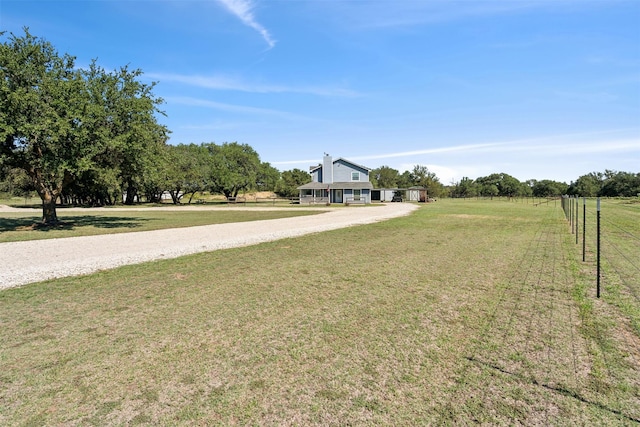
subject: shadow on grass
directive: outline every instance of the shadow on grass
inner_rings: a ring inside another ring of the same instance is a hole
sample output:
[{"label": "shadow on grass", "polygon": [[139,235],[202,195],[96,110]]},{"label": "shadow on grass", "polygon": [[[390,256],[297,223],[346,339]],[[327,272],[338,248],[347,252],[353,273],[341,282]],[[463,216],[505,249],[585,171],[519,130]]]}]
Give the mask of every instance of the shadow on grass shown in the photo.
[{"label": "shadow on grass", "polygon": [[623,412],[617,409],[611,408],[602,403],[590,400],[584,397],[577,391],[570,390],[566,388],[556,386],[537,381],[535,378],[530,378],[517,373],[511,372],[497,365],[468,356],[464,358],[471,362],[497,371],[509,376],[516,378],[521,381],[535,385],[557,393],[577,400],[588,405],[591,405],[600,409],[608,412],[626,420],[636,423],[640,423],[640,419],[636,418],[632,415]]},{"label": "shadow on grass", "polygon": [[115,229],[119,228],[132,229],[141,227],[144,222],[152,221],[148,218],[133,217],[99,216],[89,215],[91,216],[66,216],[60,219],[59,224],[48,226],[40,223],[40,217],[10,218],[0,218],[0,232],[11,231],[39,231],[46,232],[56,230],[64,230],[69,231],[84,227],[92,227],[106,229]]}]

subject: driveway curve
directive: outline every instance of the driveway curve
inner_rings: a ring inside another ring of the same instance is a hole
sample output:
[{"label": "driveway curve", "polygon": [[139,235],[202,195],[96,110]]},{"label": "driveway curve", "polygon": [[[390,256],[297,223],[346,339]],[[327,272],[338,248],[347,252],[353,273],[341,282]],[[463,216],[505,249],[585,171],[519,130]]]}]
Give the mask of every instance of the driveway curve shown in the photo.
[{"label": "driveway curve", "polygon": [[[168,259],[196,253],[243,246],[357,225],[372,223],[406,215],[419,207],[414,204],[394,203],[381,206],[342,208],[329,208],[317,215],[237,223],[220,224],[182,228],[150,231],[17,242],[0,243],[0,259],[4,261],[0,271],[0,289],[14,287],[49,279],[88,274],[101,270],[155,260]],[[225,209],[245,209],[239,206]]]}]

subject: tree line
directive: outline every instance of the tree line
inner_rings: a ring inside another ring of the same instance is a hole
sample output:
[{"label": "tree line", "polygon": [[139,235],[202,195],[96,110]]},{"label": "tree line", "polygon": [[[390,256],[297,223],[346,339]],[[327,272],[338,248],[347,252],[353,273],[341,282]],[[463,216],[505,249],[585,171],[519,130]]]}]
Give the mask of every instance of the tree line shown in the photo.
[{"label": "tree line", "polygon": [[[152,93],[156,83],[146,84],[141,82],[142,71],[124,67],[108,72],[94,61],[85,69],[76,68],[74,56],[60,55],[50,43],[32,35],[26,27],[23,36],[9,35],[0,46],[0,191],[19,196],[35,191],[42,201],[44,224],[57,223],[57,203],[101,206],[119,203],[132,204],[140,201],[159,202],[163,194],[169,193],[174,203],[191,202],[195,194],[205,191],[222,194],[228,198],[235,197],[242,191],[272,191],[283,197],[298,197],[297,187],[310,181],[310,173],[299,169],[281,172],[266,162],[262,162],[257,152],[248,144],[234,143],[167,144],[170,131],[156,119],[165,114],[159,109],[164,101]],[[400,172],[386,165],[371,170],[370,179],[376,188],[406,188],[417,186],[426,188],[430,197],[519,196],[547,196],[565,194],[585,196],[634,196],[640,193],[640,174],[607,171],[583,176],[569,185],[547,180],[522,182],[504,173],[474,179],[465,178],[447,187],[425,166],[417,165],[410,171]]]},{"label": "tree line", "polygon": [[500,173],[493,174],[473,180],[466,177],[448,187],[450,197],[474,197],[478,196],[487,197],[551,197],[565,195],[570,195],[584,197],[635,197],[640,196],[640,173],[622,172],[607,170],[603,172],[594,172],[581,176],[569,184],[551,180],[537,180],[533,179],[522,182],[508,174]]},{"label": "tree line", "polygon": [[582,197],[636,197],[640,195],[640,173],[622,172],[607,170],[603,172],[594,172],[581,176],[569,184],[552,180],[538,180],[532,179],[522,182],[507,173],[496,173],[483,177],[472,179],[465,177],[458,181],[446,186],[441,183],[435,173],[429,171],[426,166],[416,165],[412,171],[401,172],[388,166],[384,166],[371,170],[370,179],[376,188],[408,188],[414,186],[420,186],[426,188],[430,197],[451,197],[455,198],[476,197],[549,197],[565,195],[574,195]]}]

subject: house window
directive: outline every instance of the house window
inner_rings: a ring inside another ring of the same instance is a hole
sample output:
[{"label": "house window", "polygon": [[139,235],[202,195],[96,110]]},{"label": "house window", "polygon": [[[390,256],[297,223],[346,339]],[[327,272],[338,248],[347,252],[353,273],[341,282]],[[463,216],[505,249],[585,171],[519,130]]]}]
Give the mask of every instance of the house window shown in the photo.
[{"label": "house window", "polygon": [[353,195],[354,201],[360,201],[361,199],[361,190],[359,189],[354,189],[353,191]]},{"label": "house window", "polygon": [[355,171],[353,172],[352,173],[352,181],[360,181],[360,172]]}]

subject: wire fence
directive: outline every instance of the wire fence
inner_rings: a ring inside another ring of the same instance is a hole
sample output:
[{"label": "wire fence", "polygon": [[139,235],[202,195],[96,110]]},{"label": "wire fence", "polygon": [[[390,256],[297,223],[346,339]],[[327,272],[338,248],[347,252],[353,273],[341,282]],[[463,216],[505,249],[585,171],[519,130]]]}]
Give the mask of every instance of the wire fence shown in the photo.
[{"label": "wire fence", "polygon": [[577,245],[581,245],[582,261],[586,263],[595,263],[595,278],[597,298],[602,292],[605,287],[619,293],[623,301],[638,307],[640,303],[640,201],[632,199],[624,200],[579,198],[575,197],[562,197],[562,207]]},{"label": "wire fence", "polygon": [[581,319],[581,329],[596,347],[597,358],[602,365],[608,385],[619,384],[631,387],[633,399],[624,398],[624,392],[612,399],[613,394],[607,396],[607,392],[597,392],[598,397],[592,401],[619,414],[633,424],[640,423],[638,391],[638,373],[640,369],[640,198],[623,199],[562,197],[561,205],[582,260],[581,274],[586,274],[587,279],[585,285],[590,289],[585,296],[594,294],[599,301],[591,306],[597,318]]},{"label": "wire fence", "polygon": [[[611,424],[615,419],[618,425],[640,425],[640,401],[639,394],[640,350],[639,339],[626,327],[633,315],[609,317],[613,305],[606,302],[612,294],[604,293],[605,298],[595,301],[590,297],[585,305],[595,308],[583,311],[583,304],[575,304],[576,293],[582,293],[585,287],[581,271],[595,272],[597,236],[597,200],[588,200],[584,207],[573,199],[537,200],[535,204],[545,218],[517,258],[517,267],[510,271],[499,290],[491,296],[487,311],[488,315],[477,340],[467,351],[466,358],[471,364],[461,367],[459,374],[461,387],[452,389],[451,398],[454,402],[466,402],[471,394],[475,402],[487,402],[500,386],[493,378],[509,377],[523,389],[532,401],[538,393],[553,393],[557,403],[569,398],[572,402],[559,403],[559,407],[569,408],[573,403],[586,412],[602,414],[600,425]],[[638,225],[631,221],[640,219],[640,203],[628,211],[612,202],[610,206],[602,203],[601,234],[602,275],[606,293],[614,286],[622,289],[622,280],[626,280],[626,285],[635,290],[638,282],[631,279],[623,262],[636,262]],[[570,245],[576,244],[576,254],[567,251],[567,236],[562,226],[558,227],[557,219],[560,212],[553,207],[555,203],[563,208],[571,226]],[[533,424],[552,425],[559,423],[555,409],[540,407]],[[483,386],[470,393],[467,380],[487,372],[492,372],[483,378]],[[582,249],[585,235],[585,261],[577,273],[574,269],[580,262],[578,251]],[[620,238],[636,242],[635,248],[622,245]],[[583,425],[594,424],[585,417]],[[613,318],[623,320],[614,324]]]}]

